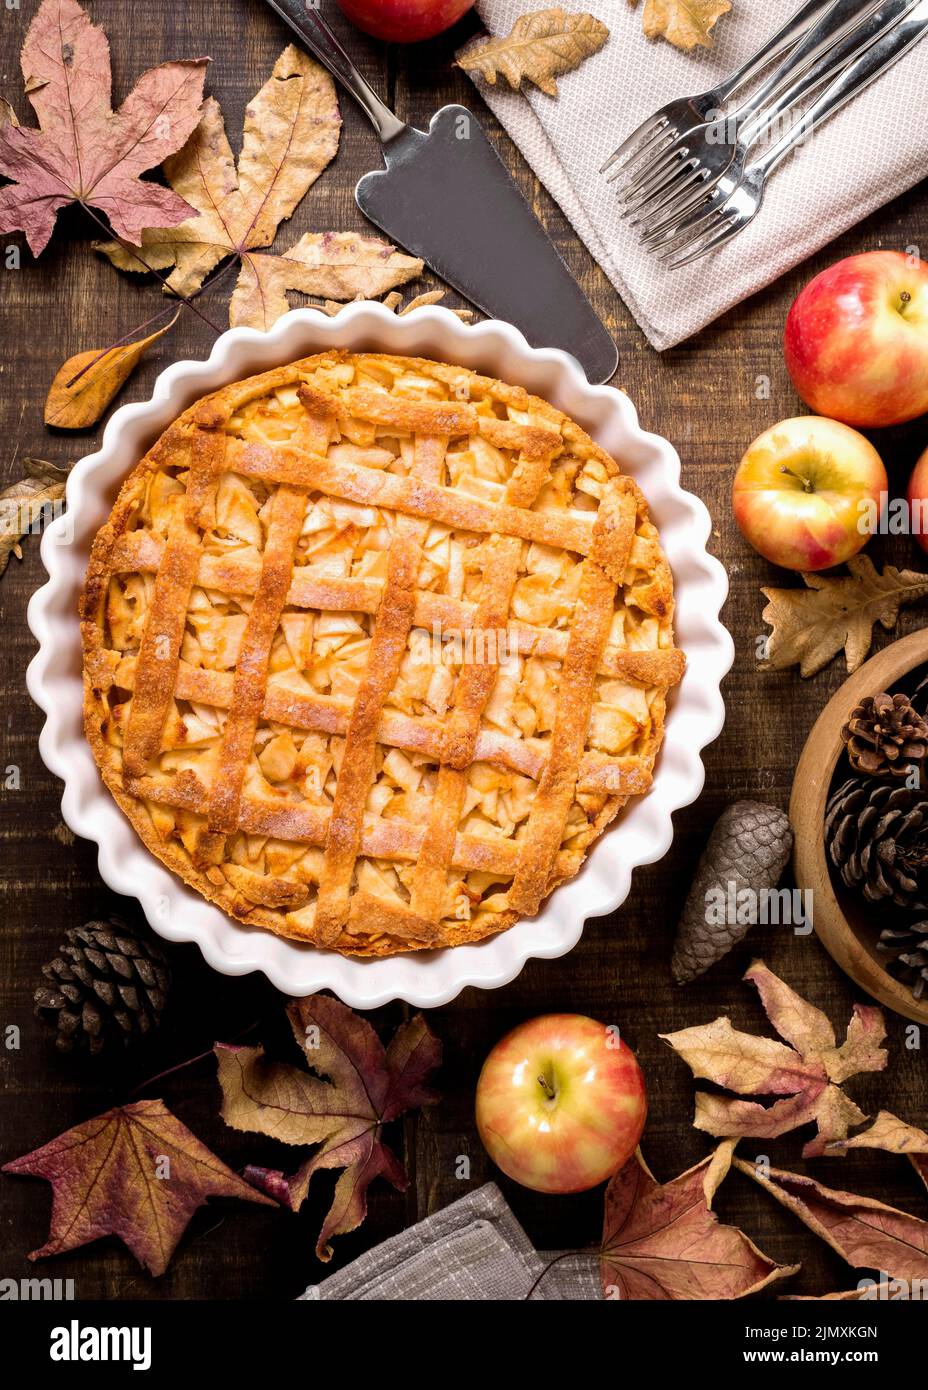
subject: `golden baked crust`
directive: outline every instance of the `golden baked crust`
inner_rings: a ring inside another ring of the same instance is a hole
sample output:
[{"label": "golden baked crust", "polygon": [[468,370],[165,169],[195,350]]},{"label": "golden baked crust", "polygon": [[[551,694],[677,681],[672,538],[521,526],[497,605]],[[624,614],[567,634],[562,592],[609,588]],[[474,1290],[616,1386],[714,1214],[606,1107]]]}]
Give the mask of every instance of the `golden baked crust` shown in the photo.
[{"label": "golden baked crust", "polygon": [[326,352],[227,386],[187,409],[132,471],[93,546],[81,605],[86,731],[105,782],[149,849],[200,893],[243,922],[341,952],[371,957],[480,940],[535,912],[553,886],[576,873],[589,847],[631,795],[646,792],[662,736],[666,692],[682,675],[683,656],[673,645],[671,576],[638,486],[564,413],[519,389],[449,364],[387,355]]}]

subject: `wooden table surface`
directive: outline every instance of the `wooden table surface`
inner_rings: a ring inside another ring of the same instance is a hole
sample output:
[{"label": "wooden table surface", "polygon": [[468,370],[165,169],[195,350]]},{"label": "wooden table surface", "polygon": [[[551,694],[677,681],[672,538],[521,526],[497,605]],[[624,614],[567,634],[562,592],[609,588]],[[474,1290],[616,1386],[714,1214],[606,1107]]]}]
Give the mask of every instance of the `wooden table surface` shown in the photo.
[{"label": "wooden table surface", "polygon": [[[627,903],[613,916],[592,921],[568,957],[530,963],[510,986],[487,994],[470,989],[428,1018],[444,1042],[443,1102],[395,1126],[391,1137],[411,1176],[406,1195],[375,1181],[365,1226],[337,1242],[333,1268],[490,1178],[498,1181],[531,1239],[541,1248],[588,1246],[600,1236],[602,1192],[561,1198],[536,1195],[501,1178],[482,1151],[473,1122],[473,1087],[485,1053],[510,1026],[539,1012],[577,1011],[619,1024],[647,1074],[651,1108],[643,1149],[658,1178],[667,1180],[706,1154],[710,1142],[691,1127],[694,1081],[657,1035],[729,1013],[737,1026],[765,1032],[764,1015],[741,975],[755,953],[844,1028],[858,993],[812,937],[796,937],[788,927],[755,927],[748,942],[701,980],[681,990],[671,985],[668,961],[677,916],[709,826],[727,802],[748,796],[786,807],[794,764],[815,716],[846,675],[840,661],[806,682],[793,670],[771,675],[757,670],[763,583],[785,581],[745,544],[733,523],[728,499],[733,469],[747,443],[765,427],[802,409],[786,374],[779,342],[788,305],[808,277],[839,257],[868,249],[928,247],[927,185],[917,187],[683,346],[659,356],[462,74],[450,68],[453,51],[479,25],[469,17],[452,34],[418,47],[387,49],[351,32],[348,41],[368,77],[406,119],[422,123],[444,101],[465,100],[485,120],[507,164],[618,342],[620,366],[615,380],[634,400],[644,426],[669,438],[683,457],[683,484],[704,499],[714,518],[713,548],[729,572],[732,592],[723,616],[735,638],[736,663],[725,685],[728,718],[723,734],[706,753],[706,788],[699,802],[676,815],[673,847],[661,863],[637,871]],[[32,993],[65,928],[117,910],[139,924],[139,907],[103,887],[92,845],[76,840],[61,822],[59,782],[44,768],[36,746],[42,718],[25,691],[24,672],[35,645],[24,620],[27,600],[44,576],[34,538],[0,582],[3,731],[0,768],[19,768],[19,789],[0,790],[4,922],[0,936],[0,1027],[21,1029],[20,1049],[0,1048],[0,1162],[45,1143],[62,1130],[124,1100],[142,1082],[261,1021],[256,1036],[283,1040],[282,997],[262,978],[229,979],[208,970],[194,945],[170,948],[175,977],[168,1020],[157,1035],[126,1056],[97,1062],[57,1055],[32,1018]],[[323,1173],[299,1215],[236,1203],[213,1204],[196,1215],[166,1275],[153,1281],[114,1238],[35,1267],[24,1256],[44,1241],[52,1194],[42,1181],[0,1177],[0,1276],[54,1275],[74,1278],[77,1298],[289,1299],[327,1272],[313,1257],[314,1238],[336,1179]],[[29,455],[67,464],[94,448],[100,429],[78,437],[48,432],[41,421],[43,396],[58,364],[77,350],[107,345],[160,308],[157,285],[121,276],[89,249],[97,229],[77,213],[69,213],[38,265],[24,251],[22,270],[3,272],[0,410],[4,483],[18,476]],[[117,98],[126,93],[140,70],[161,59],[211,53],[208,87],[220,100],[235,145],[246,101],[266,77],[287,36],[260,0],[187,0],[187,4],[127,5],[118,0],[89,0],[92,16],[110,35]],[[809,1293],[853,1287],[858,1275],[740,1174],[733,1174],[722,1190],[717,1208],[777,1260],[803,1263],[794,1290]],[[375,137],[356,107],[346,98],[340,152],[277,238],[284,249],[307,230],[365,229],[352,195],[356,178],[379,163]],[[288,1159],[274,1144],[227,1131],[218,1117],[214,1063],[209,1056],[143,1092],[159,1096],[233,1167]],[[886,1107],[922,1126],[927,1120],[924,1052],[906,1047],[904,1020],[889,1015],[890,1070],[851,1081],[847,1089],[868,1114]],[[928,1216],[925,1194],[905,1159],[863,1154],[814,1164],[820,1178]],[[209,327],[188,312],[131,379],[122,399],[146,399],[155,376],[171,359],[206,356],[212,342]],[[0,25],[3,91],[31,124],[19,80],[18,49],[36,4],[27,0]],[[892,480],[902,489],[911,463],[928,441],[928,417],[879,441]],[[777,1166],[802,1168],[800,1133],[768,1145]],[[873,557],[918,565],[912,542],[876,540]],[[396,1003],[372,1015],[381,1032],[393,1029],[406,1010]],[[222,320],[229,280],[203,306]],[[923,622],[914,608],[899,621],[899,636]],[[460,1154],[470,1158],[470,1180],[458,1178]],[[746,1157],[764,1147],[748,1140]]]}]

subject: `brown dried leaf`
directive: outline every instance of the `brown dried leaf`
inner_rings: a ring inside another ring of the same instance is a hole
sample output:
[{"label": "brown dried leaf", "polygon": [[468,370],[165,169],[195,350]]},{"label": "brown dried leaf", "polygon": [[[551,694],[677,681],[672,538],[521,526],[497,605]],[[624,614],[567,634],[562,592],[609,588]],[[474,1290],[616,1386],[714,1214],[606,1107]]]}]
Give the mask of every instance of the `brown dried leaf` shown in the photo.
[{"label": "brown dried leaf", "polygon": [[737,1228],[720,1224],[706,1203],[705,1186],[712,1159],[707,1158],[671,1182],[659,1185],[638,1153],[611,1178],[606,1191],[603,1240],[600,1255],[601,1278],[606,1298],[661,1300],[705,1300],[742,1298],[756,1293],[794,1274],[799,1266],[783,1267],[768,1258]]},{"label": "brown dried leaf", "polygon": [[694,1126],[718,1138],[750,1137],[771,1139],[813,1122],[819,1132],[802,1150],[806,1157],[820,1155],[831,1140],[845,1138],[849,1129],[867,1118],[840,1089],[841,1083],[860,1072],[882,1071],[889,1058],[881,1044],[886,1032],[881,1011],[873,1006],[855,1005],[845,1042],[838,1048],[833,1027],[825,1015],[799,996],[760,961],[755,961],[744,977],[757,987],[768,1018],[785,1043],[736,1031],[727,1017],[661,1037],[683,1058],[695,1075],[742,1095],[777,1095],[786,1097],[768,1106],[697,1091]]},{"label": "brown dried leaf", "polygon": [[736,1148],[739,1141],[737,1138],[723,1140],[716,1148],[710,1158],[704,1180],[703,1189],[707,1207],[711,1210],[718,1190],[730,1171]]},{"label": "brown dried leaf", "polygon": [[57,372],[46,398],[44,416],[46,425],[61,429],[85,429],[96,423],[151,345],[167,333],[177,321],[180,309],[166,325],[143,339],[108,349],[93,349],[70,357]]},{"label": "brown dried leaf", "polygon": [[[678,49],[689,51],[698,46],[710,47],[712,43],[710,33],[720,16],[731,10],[730,0],[646,0],[643,16],[643,32],[648,39],[663,37]],[[634,8],[638,0],[629,0]]]},{"label": "brown dried leaf", "polygon": [[910,1281],[928,1279],[928,1223],[876,1200],[828,1188],[808,1177],[775,1169],[767,1173],[737,1158],[734,1165],[765,1189],[853,1267],[878,1270],[892,1278]]},{"label": "brown dried leaf", "polygon": [[240,276],[230,303],[229,318],[231,326],[248,326],[266,330],[290,307],[285,294],[289,290],[339,301],[375,298],[396,285],[404,283],[422,274],[423,261],[406,255],[384,241],[354,233],[307,233],[283,256],[244,254]]},{"label": "brown dried leaf", "polygon": [[[384,307],[400,316],[404,316],[421,307],[439,303],[448,291],[442,290],[426,291],[415,296],[403,306],[401,293],[394,291],[389,293],[380,301]],[[345,307],[345,303],[327,299],[321,307],[329,316],[335,316]],[[472,310],[462,309],[453,309],[449,311],[467,323],[473,316]],[[367,298],[363,295],[356,295],[355,300]]]},{"label": "brown dried leaf", "polygon": [[[201,121],[182,150],[164,163],[164,171],[172,188],[200,213],[179,226],[145,230],[139,252],[119,241],[95,243],[95,247],[122,271],[137,273],[173,268],[167,282],[169,289],[184,298],[194,294],[222,260],[272,244],[280,223],[288,218],[337,151],[341,121],[334,84],[322,67],[291,44],[279,56],[269,79],[247,106],[241,151],[237,163],[229,143],[221,110],[214,98],[205,100]],[[255,278],[253,255],[240,271],[246,282],[242,295],[248,299],[248,277]],[[282,290],[277,301],[288,307]]]},{"label": "brown dried leaf", "polygon": [[317,1240],[316,1253],[321,1260],[331,1259],[331,1238],[358,1228],[367,1213],[367,1188],[375,1176],[383,1176],[401,1191],[409,1185],[404,1168],[382,1138],[383,1126],[409,1109],[433,1102],[438,1097],[426,1084],[441,1058],[441,1045],[420,1014],[401,1026],[385,1050],[370,1024],[337,1000],[316,995],[289,1004],[288,1013],[294,1034],[316,1076],[286,1064],[266,1060],[263,1049],[220,1045],[215,1048],[223,1097],[221,1117],[232,1128],[264,1134],[290,1145],[321,1145],[315,1154],[293,1174],[251,1167],[245,1173],[255,1184],[296,1210],[306,1198],[312,1176],[321,1169],[342,1169],[329,1210]]},{"label": "brown dried leaf", "polygon": [[869,1128],[850,1139],[842,1139],[829,1144],[826,1151],[831,1156],[842,1156],[850,1149],[873,1149],[907,1156],[924,1184],[928,1189],[928,1133],[909,1125],[888,1111],[880,1111]]},{"label": "brown dried leaf", "polygon": [[15,182],[0,190],[0,232],[23,230],[36,257],[50,240],[59,209],[76,200],[104,212],[117,235],[136,245],[145,226],[182,223],[193,211],[182,195],[138,177],[181,147],[197,124],[208,58],[164,63],[144,73],[116,113],[111,110],[111,73],[109,45],[102,29],[94,25],[76,0],[44,0],[28,29],[20,57],[25,89],[39,122],[39,129],[21,126],[8,104],[0,120],[0,172]]},{"label": "brown dried leaf", "polygon": [[501,75],[515,91],[524,82],[530,82],[548,95],[556,97],[558,93],[556,78],[576,68],[586,58],[602,48],[609,36],[609,28],[589,13],[567,13],[558,7],[520,15],[507,36],[466,47],[459,55],[456,64],[470,74],[479,76],[492,86]]},{"label": "brown dried leaf", "polygon": [[67,470],[42,460],[28,459],[24,463],[25,476],[0,492],[0,576],[4,573],[11,553],[18,559],[22,559],[21,543],[23,536],[39,527],[43,508],[60,500],[64,495]]},{"label": "brown dried leaf", "polygon": [[193,1214],[210,1196],[230,1196],[271,1206],[271,1200],[235,1174],[212,1153],[158,1100],[146,1100],[114,1109],[73,1128],[36,1151],[4,1165],[2,1172],[41,1177],[52,1184],[54,1195],[48,1242],[28,1256],[33,1260],[71,1250],[107,1235],[116,1234],[153,1276],[162,1273]]},{"label": "brown dried leaf", "polygon": [[818,574],[802,574],[807,589],[761,588],[769,601],[761,617],[772,629],[768,639],[766,669],[782,669],[798,663],[802,677],[813,676],[843,648],[849,673],[857,669],[867,655],[872,642],[872,628],[877,621],[888,631],[896,624],[901,606],[928,596],[928,574],[886,566],[881,575],[867,556],[859,555],[848,561],[849,575],[831,579]]}]

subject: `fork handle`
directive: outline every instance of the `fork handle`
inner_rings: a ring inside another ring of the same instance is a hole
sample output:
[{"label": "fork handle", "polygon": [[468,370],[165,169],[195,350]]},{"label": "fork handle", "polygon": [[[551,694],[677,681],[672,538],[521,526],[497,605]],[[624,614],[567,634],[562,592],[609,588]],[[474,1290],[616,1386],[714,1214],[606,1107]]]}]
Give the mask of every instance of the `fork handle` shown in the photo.
[{"label": "fork handle", "polygon": [[766,177],[777,165],[817,124],[831,116],[903,56],[928,30],[928,0],[921,1],[887,33],[840,73],[806,112],[797,124],[753,164],[751,169]]},{"label": "fork handle", "polygon": [[748,119],[738,132],[739,143],[747,148],[783,114],[795,108],[827,78],[834,76],[848,63],[859,55],[919,2],[919,0],[883,0],[878,9],[850,30],[790,85],[782,90],[764,109]]},{"label": "fork handle", "polygon": [[788,55],[739,108],[734,114],[734,120],[740,125],[764,109],[770,99],[785,86],[804,72],[818,58],[834,46],[850,27],[877,7],[878,0],[834,0],[826,12],[804,33]]},{"label": "fork handle", "polygon": [[740,68],[721,83],[716,90],[720,105],[724,105],[739,88],[754,78],[770,61],[795,44],[808,29],[816,21],[831,7],[833,0],[808,0],[771,39]]}]

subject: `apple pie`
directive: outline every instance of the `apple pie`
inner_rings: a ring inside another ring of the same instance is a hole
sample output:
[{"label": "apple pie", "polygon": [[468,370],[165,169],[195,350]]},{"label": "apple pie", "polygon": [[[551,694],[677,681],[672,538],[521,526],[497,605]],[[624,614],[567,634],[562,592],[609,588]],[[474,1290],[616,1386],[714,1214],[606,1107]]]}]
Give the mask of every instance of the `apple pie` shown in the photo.
[{"label": "apple pie", "polygon": [[197,402],[172,425],[130,474],[93,546],[81,607],[85,670],[85,729],[105,782],[151,852],[194,888],[242,922],[342,953],[371,957],[478,941],[535,912],[552,888],[577,872],[590,845],[630,797],[647,792],[663,732],[666,694],[682,675],[683,655],[673,645],[671,575],[638,485],[567,416],[525,390],[443,362],[379,354],[325,352],[232,384]]}]

